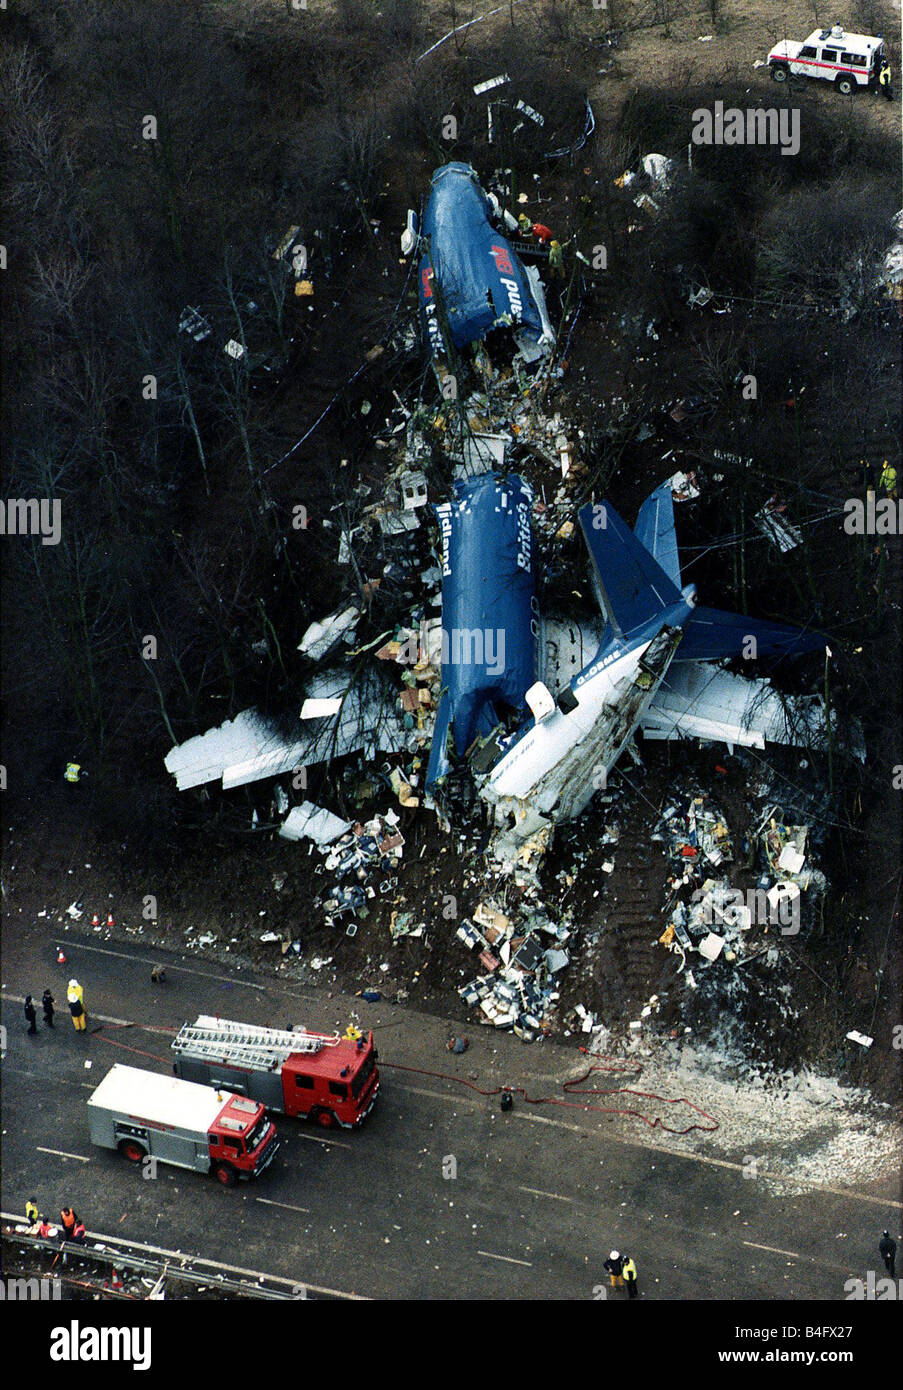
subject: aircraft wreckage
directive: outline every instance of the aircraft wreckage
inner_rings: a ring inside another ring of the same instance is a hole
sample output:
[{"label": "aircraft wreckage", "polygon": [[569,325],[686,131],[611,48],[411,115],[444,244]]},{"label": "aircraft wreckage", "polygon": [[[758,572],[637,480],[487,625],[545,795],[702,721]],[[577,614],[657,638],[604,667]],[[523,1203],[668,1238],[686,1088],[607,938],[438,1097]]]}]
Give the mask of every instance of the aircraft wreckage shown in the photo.
[{"label": "aircraft wreckage", "polygon": [[437,507],[443,543],[443,647],[447,657],[427,777],[427,790],[436,792],[451,768],[450,740],[457,756],[467,755],[483,797],[512,845],[549,826],[578,817],[639,728],[649,738],[697,737],[762,748],[766,742],[810,743],[824,737],[824,709],[818,697],[783,699],[766,682],[733,675],[714,663],[735,657],[784,657],[824,648],[823,635],[699,605],[694,585],[682,586],[670,481],[661,485],[643,504],[633,533],[609,503],[584,505],[579,515],[602,625],[593,657],[574,676],[562,682],[569,654],[561,649],[592,651],[593,631],[540,619],[534,594],[530,488],[520,477],[489,474],[457,484],[454,501]]}]

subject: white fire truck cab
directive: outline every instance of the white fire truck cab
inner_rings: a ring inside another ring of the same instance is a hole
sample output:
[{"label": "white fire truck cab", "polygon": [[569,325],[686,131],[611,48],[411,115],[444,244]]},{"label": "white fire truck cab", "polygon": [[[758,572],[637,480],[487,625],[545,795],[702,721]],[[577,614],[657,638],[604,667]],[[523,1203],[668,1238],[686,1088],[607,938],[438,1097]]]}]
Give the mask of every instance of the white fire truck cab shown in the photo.
[{"label": "white fire truck cab", "polygon": [[791,75],[831,81],[845,95],[861,87],[877,87],[880,68],[885,55],[883,37],[846,33],[839,24],[832,27],[814,30],[803,42],[782,40],[769,52],[767,61],[774,81],[785,82]]},{"label": "white fire truck cab", "polygon": [[244,1097],[170,1076],[116,1064],[88,1099],[90,1137],[94,1144],[118,1151],[136,1165],[148,1157],[170,1164],[213,1174],[222,1185],[233,1186],[239,1178],[247,1179],[258,1176],[272,1161],[280,1142],[262,1104]]}]

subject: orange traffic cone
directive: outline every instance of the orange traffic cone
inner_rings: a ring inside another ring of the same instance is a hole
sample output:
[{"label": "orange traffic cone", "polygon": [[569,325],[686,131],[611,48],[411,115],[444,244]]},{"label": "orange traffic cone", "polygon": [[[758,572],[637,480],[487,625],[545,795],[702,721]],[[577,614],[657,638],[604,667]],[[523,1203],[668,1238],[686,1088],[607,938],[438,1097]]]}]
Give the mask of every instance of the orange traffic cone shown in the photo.
[{"label": "orange traffic cone", "polygon": [[92,917],[91,921],[91,925],[95,927],[100,925],[99,915],[95,912]]},{"label": "orange traffic cone", "polygon": [[66,957],[61,946],[58,950],[57,961],[58,964],[66,964]]},{"label": "orange traffic cone", "polygon": [[112,927],[115,925],[114,918],[112,912],[109,912],[107,916],[106,923],[107,927]]}]

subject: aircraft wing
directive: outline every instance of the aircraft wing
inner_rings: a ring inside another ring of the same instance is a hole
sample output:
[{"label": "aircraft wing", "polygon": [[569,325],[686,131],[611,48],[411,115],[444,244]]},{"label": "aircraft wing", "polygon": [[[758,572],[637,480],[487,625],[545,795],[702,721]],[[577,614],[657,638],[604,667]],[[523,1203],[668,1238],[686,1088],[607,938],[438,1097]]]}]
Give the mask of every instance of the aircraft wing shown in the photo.
[{"label": "aircraft wing", "polygon": [[[715,660],[746,655],[751,658],[784,655],[798,655],[823,648],[827,642],[824,635],[816,632],[698,605],[684,626],[684,634],[674,661],[701,660]],[[755,648],[750,647],[749,638],[755,638]]]}]

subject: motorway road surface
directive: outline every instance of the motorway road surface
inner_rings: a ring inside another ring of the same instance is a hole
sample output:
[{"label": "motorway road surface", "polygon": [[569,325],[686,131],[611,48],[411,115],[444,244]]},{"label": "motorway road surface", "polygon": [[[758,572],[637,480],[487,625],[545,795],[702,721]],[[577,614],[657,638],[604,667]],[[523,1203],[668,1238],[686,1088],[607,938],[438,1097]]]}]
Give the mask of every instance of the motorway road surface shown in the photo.
[{"label": "motorway road surface", "polygon": [[[328,1135],[277,1115],[283,1146],[259,1181],[224,1190],[206,1176],[162,1166],[151,1181],[114,1153],[91,1146],[85,1100],[115,1061],[169,1072],[169,1033],[200,1011],[284,1026],[288,1020],[326,1028],[359,1004],[203,961],[170,957],[128,944],[80,942],[67,934],[67,965],[47,964],[55,955],[48,944],[21,939],[6,948],[2,1002],[8,1049],[3,1064],[3,1210],[20,1212],[31,1195],[49,1215],[71,1202],[90,1229],[328,1288],[386,1299],[526,1298],[592,1300],[605,1280],[602,1263],[612,1246],[634,1255],[643,1299],[844,1299],[844,1280],[876,1267],[878,1234],[889,1219],[899,1220],[898,1192],[811,1192],[780,1198],[734,1163],[667,1151],[667,1139],[644,1129],[634,1141],[613,1135],[608,1119],[576,1110],[535,1110],[520,1103],[503,1115],[497,1103],[442,1080],[383,1069],[380,1101],[360,1132]],[[384,1032],[376,1031],[381,1066],[394,1058],[440,1071],[450,1067],[436,1040],[449,1030],[431,1016],[396,1009]],[[20,1000],[50,984],[61,1006],[55,1030],[27,1037]],[[90,1031],[76,1035],[65,1008],[65,980],[74,973],[84,984]],[[551,1047],[529,1049],[508,1038],[518,1081],[552,1060]],[[483,1047],[500,1040],[478,1028],[466,1060],[473,1075]],[[147,981],[151,959],[166,960],[169,982],[157,991]],[[152,1028],[122,1028],[125,1020]]]}]

